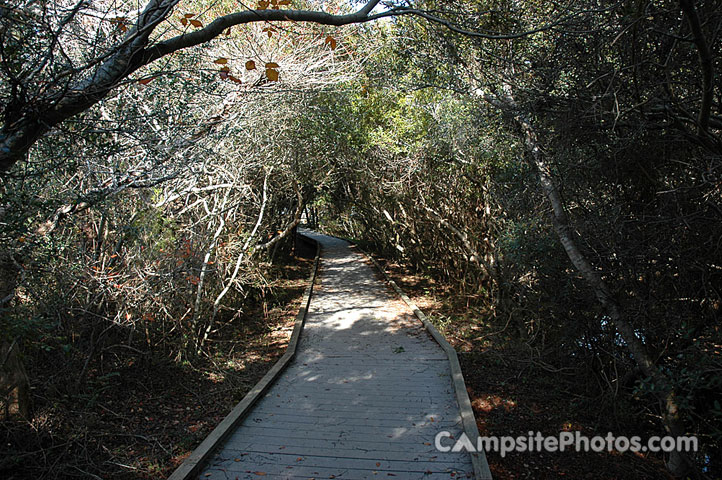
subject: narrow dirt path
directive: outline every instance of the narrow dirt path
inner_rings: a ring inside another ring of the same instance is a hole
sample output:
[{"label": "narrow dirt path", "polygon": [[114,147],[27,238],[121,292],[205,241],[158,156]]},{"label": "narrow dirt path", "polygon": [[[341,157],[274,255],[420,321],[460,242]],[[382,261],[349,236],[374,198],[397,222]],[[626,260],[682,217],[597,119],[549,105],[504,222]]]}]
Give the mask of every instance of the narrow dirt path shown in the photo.
[{"label": "narrow dirt path", "polygon": [[434,447],[434,436],[440,431],[449,431],[456,439],[462,432],[459,408],[454,394],[447,357],[404,303],[393,295],[385,284],[377,279],[361,255],[351,250],[347,242],[327,236],[306,233],[322,244],[320,282],[314,290],[296,358],[209,462],[200,479],[316,478],[359,479],[376,478],[425,479],[474,477],[469,453],[440,453]]}]

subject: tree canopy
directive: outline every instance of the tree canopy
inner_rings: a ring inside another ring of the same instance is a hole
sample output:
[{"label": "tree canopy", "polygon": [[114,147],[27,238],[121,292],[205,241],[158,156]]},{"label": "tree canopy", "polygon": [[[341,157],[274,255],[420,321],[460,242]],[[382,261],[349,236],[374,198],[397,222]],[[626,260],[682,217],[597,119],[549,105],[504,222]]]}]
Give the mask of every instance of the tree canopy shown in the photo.
[{"label": "tree canopy", "polygon": [[119,0],[78,1],[12,0],[0,7],[0,172],[0,251],[3,352],[21,344],[30,378],[44,365],[65,357],[77,394],[105,350],[118,345],[186,362],[210,353],[215,333],[238,320],[236,313],[264,297],[278,265],[290,260],[294,230],[303,217],[315,227],[353,239],[377,253],[442,282],[467,309],[463,318],[448,318],[463,347],[473,352],[511,348],[561,371],[572,370],[609,411],[619,404],[650,420],[659,432],[699,435],[703,448],[697,453],[672,452],[664,459],[673,475],[718,474],[722,432],[720,338],[722,102],[720,96],[721,6],[713,1],[558,2],[483,0],[355,1],[274,0],[253,2],[150,0],[143,5]]}]

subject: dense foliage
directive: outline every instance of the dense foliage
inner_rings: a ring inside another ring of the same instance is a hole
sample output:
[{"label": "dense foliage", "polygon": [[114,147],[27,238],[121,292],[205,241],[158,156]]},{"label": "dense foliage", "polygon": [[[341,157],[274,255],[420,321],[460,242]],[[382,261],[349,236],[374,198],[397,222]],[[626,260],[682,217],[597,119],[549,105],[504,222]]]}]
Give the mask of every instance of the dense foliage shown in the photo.
[{"label": "dense foliage", "polygon": [[[714,101],[706,114],[705,61],[689,6],[647,3],[619,4],[593,11],[546,10],[549,6],[499,4],[493,14],[471,2],[458,2],[461,14],[446,2],[437,9],[464,28],[497,30],[529,30],[546,18],[565,18],[553,29],[514,41],[492,42],[454,33],[442,27],[410,21],[394,22],[386,54],[375,59],[367,81],[375,86],[347,100],[344,114],[356,128],[354,165],[344,168],[344,183],[322,200],[328,227],[373,245],[388,257],[398,258],[458,286],[457,295],[470,297],[479,318],[500,336],[475,335],[474,350],[509,342],[558,367],[571,367],[611,404],[655,416],[664,415],[665,403],[653,399],[669,387],[677,404],[675,410],[688,432],[698,434],[706,447],[693,461],[702,471],[717,471],[720,445],[720,291],[720,170],[719,103]],[[571,235],[613,295],[627,323],[663,376],[654,378],[645,372],[598,296],[598,288],[571,265],[539,179],[540,171],[534,150],[541,151],[566,212]],[[717,27],[722,19],[717,4],[695,5],[710,58],[720,58]]]},{"label": "dense foliage", "polygon": [[[719,263],[722,234],[722,110],[720,76],[722,9],[716,1],[524,2],[467,0],[383,2],[387,12],[404,14],[377,24],[341,29],[292,23],[252,23],[199,47],[178,52],[122,78],[100,99],[51,129],[35,143],[28,157],[3,174],[0,195],[2,346],[21,345],[32,384],[33,368],[68,362],[73,390],[83,391],[85,377],[105,351],[150,351],[180,361],[202,355],[218,321],[228,322],[264,288],[271,263],[290,252],[290,236],[304,209],[316,227],[347,237],[447,284],[468,312],[455,325],[467,333],[469,350],[510,348],[560,369],[573,369],[590,396],[603,399],[599,408],[627,418],[644,418],[655,430],[699,435],[702,451],[669,461],[674,473],[719,475],[722,470],[721,343],[722,267]],[[3,56],[0,99],[8,132],[19,108],[68,87],[66,62],[92,62],[130,26],[113,1],[96,8],[104,15],[74,16],[75,3],[18,2],[2,16]],[[233,10],[227,3],[189,2],[178,7],[154,40],[159,41]],[[339,13],[351,7],[342,2],[304,2],[304,6]],[[65,53],[45,60],[31,52],[53,51],[57,39]],[[68,16],[68,29],[54,17],[60,7]],[[30,41],[32,21],[43,34]],[[37,65],[37,79],[21,59]]]}]

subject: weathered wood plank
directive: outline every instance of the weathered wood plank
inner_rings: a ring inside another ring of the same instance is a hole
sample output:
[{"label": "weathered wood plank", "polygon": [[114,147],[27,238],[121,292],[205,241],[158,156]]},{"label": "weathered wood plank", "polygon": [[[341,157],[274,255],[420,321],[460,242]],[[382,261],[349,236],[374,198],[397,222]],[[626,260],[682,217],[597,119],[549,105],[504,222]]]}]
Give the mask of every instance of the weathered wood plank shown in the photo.
[{"label": "weathered wood plank", "polygon": [[[324,439],[333,438],[341,440],[352,440],[360,444],[374,444],[380,446],[397,443],[404,444],[414,447],[426,443],[433,443],[436,432],[422,432],[418,430],[400,429],[396,431],[388,431],[381,429],[371,432],[360,432],[356,430],[340,428],[336,429],[329,428],[325,430],[299,429],[278,428],[258,426],[248,426],[244,425],[242,429],[243,438],[238,439],[242,441],[257,436],[277,437],[287,439],[293,438],[300,439]],[[459,427],[457,430],[448,429],[457,438],[463,430]]]},{"label": "weathered wood plank", "polygon": [[[390,411],[375,412],[359,411],[355,408],[335,409],[311,408],[304,409],[296,409],[294,413],[288,414],[300,418],[309,418],[311,422],[315,418],[333,418],[342,417],[349,420],[361,420],[374,418],[381,419],[385,419],[410,423],[415,423],[428,422],[432,418],[436,421],[442,421],[449,419],[456,421],[460,421],[460,417],[459,412],[452,412],[444,414],[440,411],[414,412],[404,411],[395,413]],[[281,407],[275,408],[259,405],[253,412],[262,415],[274,416],[286,412],[286,409]]]},{"label": "weathered wood plank", "polygon": [[417,454],[439,454],[432,442],[424,442],[414,445],[411,449],[407,443],[384,443],[381,447],[377,446],[378,442],[366,442],[335,438],[329,439],[288,438],[290,437],[256,435],[252,438],[243,435],[236,438],[230,437],[224,447],[231,451],[241,451],[249,445],[265,446],[268,451],[273,452],[289,448],[318,448],[326,450],[334,450],[339,449],[344,450],[377,451],[381,448],[385,451],[390,453],[399,452],[406,453],[413,452]]},{"label": "weathered wood plank", "polygon": [[256,468],[260,465],[296,466],[310,468],[337,468],[359,470],[395,471],[416,472],[447,472],[458,471],[458,465],[449,455],[445,456],[447,462],[438,457],[431,460],[417,460],[413,461],[391,460],[380,458],[360,458],[346,457],[338,454],[334,455],[297,455],[280,452],[269,453],[265,452],[253,452],[246,455],[217,457],[209,464],[209,468],[214,468],[240,472]]},{"label": "weathered wood plank", "polygon": [[330,415],[320,416],[289,414],[276,414],[265,412],[259,412],[255,411],[247,417],[243,424],[252,424],[273,425],[278,424],[291,426],[298,423],[300,429],[304,425],[314,425],[323,428],[327,426],[337,425],[347,427],[357,426],[370,427],[403,428],[410,425],[416,428],[423,428],[428,427],[436,429],[461,425],[461,418],[446,420],[431,416],[431,418],[413,419],[406,417],[379,417],[375,415],[367,415],[361,418],[344,415]]},{"label": "weathered wood plank", "polygon": [[232,458],[239,458],[250,453],[275,452],[292,455],[294,459],[300,456],[326,456],[361,459],[413,462],[418,461],[436,461],[439,453],[430,445],[427,451],[390,450],[386,448],[380,449],[364,448],[344,448],[327,442],[322,446],[305,444],[297,445],[292,445],[280,443],[264,443],[255,438],[253,443],[225,447],[224,451]]},{"label": "weathered wood plank", "polygon": [[319,480],[323,479],[354,480],[382,479],[391,480],[396,478],[404,480],[448,480],[473,478],[473,473],[460,471],[437,473],[398,471],[362,470],[343,468],[312,468],[297,466],[288,466],[284,467],[272,466],[264,470],[250,470],[241,472],[227,471],[210,468],[202,478],[213,480],[262,480],[266,478],[281,479],[312,479]]}]

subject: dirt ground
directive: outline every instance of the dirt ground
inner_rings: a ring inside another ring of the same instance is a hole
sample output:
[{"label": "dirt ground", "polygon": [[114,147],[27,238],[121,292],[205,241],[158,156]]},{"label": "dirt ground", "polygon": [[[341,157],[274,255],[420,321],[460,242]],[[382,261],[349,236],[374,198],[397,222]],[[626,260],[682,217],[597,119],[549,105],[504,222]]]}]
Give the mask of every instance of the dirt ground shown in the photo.
[{"label": "dirt ground", "polygon": [[[643,439],[662,434],[652,424],[641,419],[631,421],[628,412],[614,412],[609,399],[595,398],[583,389],[574,372],[556,368],[517,349],[494,346],[493,341],[475,342],[474,338],[485,337],[483,328],[470,322],[465,307],[453,299],[453,292],[426,277],[413,273],[402,265],[386,262],[381,258],[375,258],[384,264],[387,272],[408,295],[435,323],[457,350],[480,433],[484,436],[528,436],[529,432],[540,432],[544,435],[557,436],[563,431],[576,432],[591,437],[612,432],[617,436],[639,436]],[[503,458],[496,452],[486,453],[494,479],[556,479],[560,478],[605,480],[618,479],[640,480],[669,478],[661,455],[608,452],[555,452],[517,452],[508,454]]]},{"label": "dirt ground", "polygon": [[116,355],[114,360],[89,370],[83,394],[62,394],[62,379],[55,378],[53,365],[34,364],[31,373],[35,410],[33,421],[4,422],[0,428],[0,477],[7,480],[92,478],[133,480],[166,478],[265,374],[285,351],[313,262],[311,257],[283,267],[278,279],[272,283],[272,299],[246,312],[238,319],[223,326],[208,349],[209,354],[190,361],[181,362],[151,354]]},{"label": "dirt ground", "polygon": [[[288,267],[274,288],[282,301],[269,308],[257,308],[244,314],[242,320],[224,327],[210,350],[212,354],[190,363],[146,355],[119,356],[110,373],[91,369],[85,395],[65,395],[37,388],[49,384],[54,372],[52,364],[34,370],[36,416],[32,422],[5,422],[0,429],[0,478],[17,479],[93,478],[134,480],[166,478],[281,356],[285,350],[311,266],[310,258]],[[580,387],[572,372],[562,371],[513,349],[476,344],[469,339],[479,335],[478,327],[468,322],[457,302],[450,301],[454,293],[399,265],[387,264],[386,271],[429,316],[457,349],[481,435],[526,435],[531,431],[556,436],[562,431],[580,431],[588,436],[614,434],[645,437],[659,434],[650,422],[628,420],[631,416],[616,414],[605,400],[592,397]],[[649,454],[581,453],[512,453],[503,458],[493,452],[486,454],[495,479],[668,479],[662,457]]]}]

